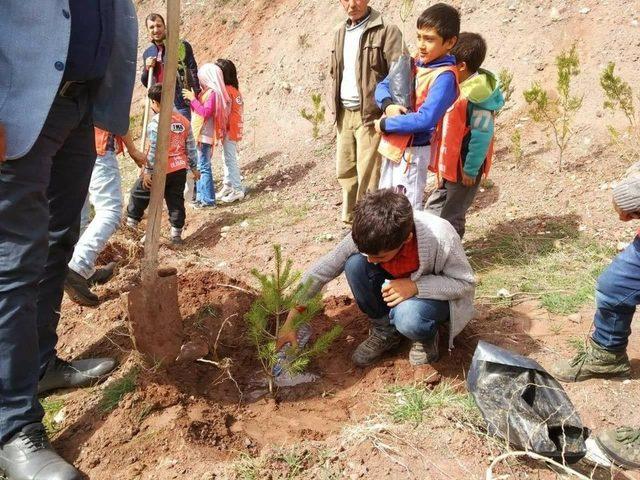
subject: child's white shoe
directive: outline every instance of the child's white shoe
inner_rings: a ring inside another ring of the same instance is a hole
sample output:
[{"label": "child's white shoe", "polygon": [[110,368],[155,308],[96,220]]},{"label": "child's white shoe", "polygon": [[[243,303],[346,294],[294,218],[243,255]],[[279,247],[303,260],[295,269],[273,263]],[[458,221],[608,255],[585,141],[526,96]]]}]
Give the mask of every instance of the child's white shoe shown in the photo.
[{"label": "child's white shoe", "polygon": [[243,199],[245,195],[243,191],[241,190],[233,190],[232,192],[225,196],[220,199],[221,202],[226,203],[232,203],[236,201],[241,200]]},{"label": "child's white shoe", "polygon": [[233,192],[233,188],[229,185],[224,185],[220,192],[217,192],[217,196],[220,198],[223,198]]}]

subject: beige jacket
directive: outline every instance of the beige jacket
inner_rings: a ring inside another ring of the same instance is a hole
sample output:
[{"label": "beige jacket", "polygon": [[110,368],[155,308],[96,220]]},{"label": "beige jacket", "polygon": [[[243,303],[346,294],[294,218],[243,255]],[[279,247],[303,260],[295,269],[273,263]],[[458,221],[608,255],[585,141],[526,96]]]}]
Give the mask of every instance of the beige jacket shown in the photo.
[{"label": "beige jacket", "polygon": [[[401,33],[397,26],[385,22],[380,13],[372,9],[371,13],[361,40],[361,49],[358,55],[358,62],[356,66],[356,75],[359,80],[359,90],[361,102],[361,114],[365,125],[371,124],[383,114],[375,102],[374,96],[376,85],[387,76],[391,65],[402,54],[402,42]],[[331,57],[331,68],[330,72],[333,80],[332,99],[329,103],[331,108],[334,122],[336,121],[337,114],[342,108],[340,97],[340,88],[342,80],[344,43],[346,28],[346,22],[342,22],[336,29]]]}]

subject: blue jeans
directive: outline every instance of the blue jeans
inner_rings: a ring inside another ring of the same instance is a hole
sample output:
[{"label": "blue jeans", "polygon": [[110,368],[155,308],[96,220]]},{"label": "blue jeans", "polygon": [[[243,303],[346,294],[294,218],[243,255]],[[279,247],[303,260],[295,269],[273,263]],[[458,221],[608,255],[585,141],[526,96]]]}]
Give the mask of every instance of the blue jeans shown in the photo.
[{"label": "blue jeans", "polygon": [[224,174],[223,185],[230,186],[235,190],[242,190],[240,170],[238,165],[237,148],[237,142],[231,140],[230,141],[226,135],[222,143],[223,149],[223,164]]},{"label": "blue jeans", "polygon": [[23,157],[0,164],[0,445],[25,426],[42,420],[43,411],[37,397],[38,380],[56,351],[57,336],[56,332],[68,263],[79,235],[80,213],[86,197],[94,162],[96,158],[91,100],[87,92],[73,98],[55,98],[41,132],[31,150]]},{"label": "blue jeans", "polygon": [[197,183],[197,188],[196,201],[204,205],[214,205],[216,198],[211,165],[212,145],[204,143],[200,143],[198,147],[198,167],[201,176]]},{"label": "blue jeans", "polygon": [[[121,186],[121,180],[118,163],[115,152],[107,151],[104,156],[97,156],[89,187],[89,194],[83,208],[81,216],[81,236],[75,247],[69,268],[88,280],[94,274],[96,260],[110,238],[117,229],[121,221],[123,204]],[[94,206],[95,214],[93,220],[89,223],[90,204]]]},{"label": "blue jeans", "polygon": [[414,341],[431,339],[437,334],[438,326],[449,319],[449,305],[447,301],[424,299],[413,297],[404,301],[393,308],[389,308],[383,299],[381,291],[384,280],[394,278],[377,264],[369,263],[366,257],[360,254],[355,254],[347,259],[345,266],[345,274],[352,292],[359,307],[370,319],[373,326],[385,330],[396,330],[404,336]]},{"label": "blue jeans", "polygon": [[599,277],[596,289],[596,300],[597,308],[594,318],[595,330],[592,337],[596,343],[608,350],[622,350],[626,348],[631,331],[631,322],[637,306],[640,302],[640,237],[636,237],[632,243],[616,257],[606,270]]}]

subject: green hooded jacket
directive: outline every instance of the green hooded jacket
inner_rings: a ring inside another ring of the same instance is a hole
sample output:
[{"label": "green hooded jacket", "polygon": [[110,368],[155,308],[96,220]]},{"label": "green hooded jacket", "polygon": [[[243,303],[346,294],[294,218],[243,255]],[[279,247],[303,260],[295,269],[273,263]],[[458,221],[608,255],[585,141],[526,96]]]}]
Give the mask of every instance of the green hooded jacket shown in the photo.
[{"label": "green hooded jacket", "polygon": [[495,113],[504,106],[504,100],[498,80],[493,73],[480,68],[477,73],[473,75],[460,84],[460,94],[468,100],[467,117],[470,131],[464,139],[462,148],[463,170],[465,174],[473,178],[477,177],[486,159],[489,148],[494,135],[494,121]]}]

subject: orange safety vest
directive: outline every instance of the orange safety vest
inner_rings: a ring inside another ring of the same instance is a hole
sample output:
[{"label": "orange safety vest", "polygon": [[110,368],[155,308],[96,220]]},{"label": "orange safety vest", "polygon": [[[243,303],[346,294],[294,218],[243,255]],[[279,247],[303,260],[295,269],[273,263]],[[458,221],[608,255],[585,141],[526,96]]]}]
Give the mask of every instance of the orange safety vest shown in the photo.
[{"label": "orange safety vest", "polygon": [[[467,115],[469,100],[461,95],[447,111],[442,122],[436,130],[432,139],[432,160],[429,169],[438,174],[438,178],[457,183],[461,176],[463,162],[462,155],[462,146],[465,138],[470,132]],[[492,138],[483,167],[483,175],[487,177],[491,166],[494,147],[494,142]]]},{"label": "orange safety vest", "polygon": [[[414,112],[418,111],[426,100],[429,90],[435,79],[443,73],[450,71],[454,73],[457,84],[458,72],[454,65],[433,68],[421,67],[414,64],[414,68],[416,92],[416,98]],[[401,161],[406,150],[410,146],[413,136],[412,134],[382,134],[381,140],[379,145],[378,152],[386,158],[396,163]]]},{"label": "orange safety vest", "polygon": [[191,126],[187,118],[176,111],[174,111],[171,118],[168,163],[167,174],[182,170],[189,168],[189,163],[187,150],[186,146]]},{"label": "orange safety vest", "polygon": [[[112,134],[109,132],[96,127],[94,127],[96,154],[99,156],[103,156],[105,155],[109,138]],[[114,152],[116,155],[124,153],[124,148],[123,143],[121,137],[114,135]]]}]

